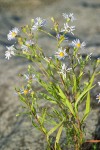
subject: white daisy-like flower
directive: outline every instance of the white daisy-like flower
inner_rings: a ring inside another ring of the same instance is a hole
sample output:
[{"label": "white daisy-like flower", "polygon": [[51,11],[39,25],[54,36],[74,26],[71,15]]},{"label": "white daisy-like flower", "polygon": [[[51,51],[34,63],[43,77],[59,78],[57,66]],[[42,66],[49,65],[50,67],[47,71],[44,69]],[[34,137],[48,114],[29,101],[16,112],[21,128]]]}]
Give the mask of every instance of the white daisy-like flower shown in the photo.
[{"label": "white daisy-like flower", "polygon": [[29,46],[31,46],[35,43],[33,41],[29,40],[25,42],[26,43],[21,46],[22,51],[24,51],[28,52],[29,48]]},{"label": "white daisy-like flower", "polygon": [[31,93],[32,90],[30,90],[26,88],[24,89],[20,89],[20,91],[18,91],[18,94],[22,94],[26,95],[30,93]]},{"label": "white daisy-like flower", "polygon": [[100,92],[96,97],[97,100],[98,98],[98,103],[100,103]]},{"label": "white daisy-like flower", "polygon": [[61,69],[59,73],[62,74],[63,78],[66,78],[66,72],[70,72],[71,69],[72,71],[72,68],[67,68],[67,65],[66,67],[65,62],[61,67]]},{"label": "white daisy-like flower", "polygon": [[27,40],[25,43],[26,46],[31,46],[35,43],[31,40]]},{"label": "white daisy-like flower", "polygon": [[7,36],[8,37],[8,41],[9,40],[15,39],[15,38],[18,34],[19,33],[19,29],[16,27],[12,29]]},{"label": "white daisy-like flower", "polygon": [[28,46],[24,45],[22,45],[21,48],[23,52],[28,52],[28,48],[29,50]]},{"label": "white daisy-like flower", "polygon": [[100,82],[98,82],[99,87],[100,86]]},{"label": "white daisy-like flower", "polygon": [[72,45],[76,48],[79,48],[84,49],[84,48],[86,45],[86,43],[84,42],[81,43],[79,39],[75,39],[77,40],[72,41]]},{"label": "white daisy-like flower", "polygon": [[39,28],[46,25],[46,20],[41,18],[42,17],[37,17],[35,20],[34,25],[32,27],[33,32],[34,30],[38,30],[38,28]]},{"label": "white daisy-like flower", "polygon": [[61,29],[61,32],[65,32],[70,33],[74,35],[73,31],[75,30],[75,26],[69,26],[68,23],[64,23],[64,27],[65,28]]},{"label": "white daisy-like flower", "polygon": [[15,50],[17,50],[13,47],[15,46],[13,45],[5,48],[9,49],[5,52],[5,58],[9,60],[9,58],[13,55],[15,55]]},{"label": "white daisy-like flower", "polygon": [[76,21],[76,19],[73,14],[74,13],[66,14],[68,13],[64,13],[62,14],[65,19],[67,19],[67,21],[69,21],[73,22],[75,19]]},{"label": "white daisy-like flower", "polygon": [[63,50],[62,47],[58,49],[58,53],[57,51],[55,55],[59,60],[66,58],[65,57],[69,55],[66,53],[66,49]]},{"label": "white daisy-like flower", "polygon": [[35,75],[33,74],[31,75],[27,74],[22,75],[24,76],[26,80],[37,80]]}]

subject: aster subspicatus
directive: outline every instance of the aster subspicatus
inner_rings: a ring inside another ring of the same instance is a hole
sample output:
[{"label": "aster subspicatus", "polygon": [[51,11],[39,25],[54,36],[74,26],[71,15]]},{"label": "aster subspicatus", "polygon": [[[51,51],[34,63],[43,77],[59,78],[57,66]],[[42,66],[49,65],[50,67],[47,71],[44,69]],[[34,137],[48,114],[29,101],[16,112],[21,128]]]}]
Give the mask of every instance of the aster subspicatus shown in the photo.
[{"label": "aster subspicatus", "polygon": [[34,74],[28,75],[30,74],[26,74],[22,75],[24,76],[26,80],[37,80],[35,75]]},{"label": "aster subspicatus", "polygon": [[10,31],[9,32],[8,36],[7,34],[8,40],[16,39],[15,38],[18,34],[19,33],[19,29],[16,27],[14,28]]},{"label": "aster subspicatus", "polygon": [[31,40],[28,40],[25,42],[26,43],[21,46],[22,51],[26,51],[26,52],[30,49],[28,48],[34,44],[35,43]]},{"label": "aster subspicatus", "polygon": [[55,55],[59,60],[63,59],[67,56],[69,55],[66,53],[66,49],[63,50],[62,47],[57,50],[59,51],[55,53]]},{"label": "aster subspicatus", "polygon": [[74,35],[73,31],[75,30],[75,26],[69,26],[68,23],[64,23],[64,27],[65,28],[61,29],[61,33],[62,32],[70,33]]},{"label": "aster subspicatus", "polygon": [[13,55],[15,55],[15,52],[16,48],[15,50],[14,45],[10,46],[8,48],[8,46],[5,48],[9,49],[5,52],[5,58],[9,60],[9,58]]},{"label": "aster subspicatus", "polygon": [[77,19],[75,18],[73,13],[67,14],[68,13],[64,13],[62,14],[65,19],[69,22],[70,21],[72,22]]},{"label": "aster subspicatus", "polygon": [[34,25],[32,27],[32,31],[37,30],[39,29],[37,28],[39,28],[46,25],[46,20],[41,18],[42,17],[37,17],[34,22]]},{"label": "aster subspicatus", "polygon": [[24,89],[20,89],[19,92],[18,90],[16,94],[21,95],[19,94],[27,95],[31,93],[33,91],[31,89],[23,88]]},{"label": "aster subspicatus", "polygon": [[71,72],[69,71],[73,69],[72,68],[68,68],[65,64],[65,62],[61,67],[61,71],[60,69],[59,73],[62,74],[63,78],[66,78],[66,72]]},{"label": "aster subspicatus", "polygon": [[84,49],[86,45],[86,43],[84,42],[81,43],[79,39],[75,39],[77,40],[72,41],[72,46],[79,49],[79,48]]}]

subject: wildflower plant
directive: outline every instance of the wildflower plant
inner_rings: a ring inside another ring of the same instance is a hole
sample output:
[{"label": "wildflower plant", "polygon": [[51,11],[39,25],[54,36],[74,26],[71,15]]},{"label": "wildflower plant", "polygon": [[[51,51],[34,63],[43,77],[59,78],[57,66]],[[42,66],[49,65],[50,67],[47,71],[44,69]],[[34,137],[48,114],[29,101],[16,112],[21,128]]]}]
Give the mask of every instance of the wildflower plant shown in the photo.
[{"label": "wildflower plant", "polygon": [[[94,80],[100,73],[97,69],[100,63],[100,59],[95,60],[91,62],[90,55],[87,55],[84,59],[80,53],[84,48],[85,50],[86,42],[81,42],[78,38],[72,41],[68,38],[68,34],[74,34],[75,26],[70,26],[70,23],[76,20],[73,14],[69,14],[63,13],[64,21],[64,27],[61,27],[57,21],[53,17],[51,18],[52,26],[49,33],[46,26],[47,22],[46,20],[39,17],[31,20],[31,24],[24,26],[19,29],[15,28],[9,32],[8,36],[8,40],[16,39],[16,46],[12,45],[11,47],[7,47],[8,50],[5,53],[6,58],[9,59],[12,55],[17,56],[24,57],[31,61],[26,74],[19,74],[25,80],[25,84],[20,88],[16,88],[16,92],[20,100],[24,106],[22,111],[31,118],[32,125],[43,133],[46,139],[47,143],[47,150],[62,150],[64,144],[67,148],[72,147],[76,150],[80,150],[82,145],[85,141],[85,136],[84,123],[89,114],[90,110],[91,94],[91,90],[95,87]],[[54,49],[54,54],[50,56],[46,56],[38,41],[41,33],[47,35],[51,37],[55,40],[56,49]],[[85,103],[85,107],[82,115],[80,116],[79,108],[81,107],[82,103]],[[100,94],[98,94],[97,97],[100,103]],[[44,103],[47,102],[47,105],[41,105],[41,103]],[[64,136],[64,143],[61,142],[61,140]],[[40,90],[35,89],[36,85]],[[91,66],[87,71],[87,66]],[[55,32],[55,36],[51,33]],[[63,42],[65,44],[63,47]]]}]

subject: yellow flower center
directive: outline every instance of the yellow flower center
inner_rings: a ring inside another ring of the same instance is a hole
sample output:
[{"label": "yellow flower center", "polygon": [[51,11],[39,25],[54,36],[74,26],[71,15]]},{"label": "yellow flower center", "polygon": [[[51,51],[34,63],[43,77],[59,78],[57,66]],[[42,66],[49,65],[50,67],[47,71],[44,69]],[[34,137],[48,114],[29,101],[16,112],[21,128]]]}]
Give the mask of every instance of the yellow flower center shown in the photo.
[{"label": "yellow flower center", "polygon": [[26,46],[29,47],[31,45],[27,43]]},{"label": "yellow flower center", "polygon": [[63,57],[65,55],[63,54],[65,53],[61,52],[59,53],[60,57]]},{"label": "yellow flower center", "polygon": [[77,48],[80,48],[81,45],[82,44],[78,43],[76,44]]},{"label": "yellow flower center", "polygon": [[28,90],[24,90],[24,94],[27,95],[28,94]]},{"label": "yellow flower center", "polygon": [[16,33],[14,32],[12,32],[12,37],[15,37],[16,35]]}]

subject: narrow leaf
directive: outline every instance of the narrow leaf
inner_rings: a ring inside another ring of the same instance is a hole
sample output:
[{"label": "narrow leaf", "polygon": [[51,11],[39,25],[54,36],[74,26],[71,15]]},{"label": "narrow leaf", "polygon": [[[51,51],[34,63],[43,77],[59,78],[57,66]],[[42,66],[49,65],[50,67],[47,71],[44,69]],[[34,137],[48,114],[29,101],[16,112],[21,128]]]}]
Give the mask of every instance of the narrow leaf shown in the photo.
[{"label": "narrow leaf", "polygon": [[78,98],[75,103],[75,110],[76,114],[78,110],[78,104],[81,100],[81,99],[87,92],[91,90],[94,86],[90,87],[89,85],[88,88],[82,92],[80,96]]},{"label": "narrow leaf", "polygon": [[50,135],[55,131],[62,125],[63,121],[62,121],[58,124],[47,133],[47,142],[48,140]]},{"label": "narrow leaf", "polygon": [[86,107],[84,115],[81,122],[83,123],[84,121],[87,117],[90,111],[90,92],[88,92],[87,97],[86,103]]},{"label": "narrow leaf", "polygon": [[58,131],[55,142],[55,150],[56,148],[57,143],[58,144],[60,139],[63,127],[63,125],[61,125],[58,130]]},{"label": "narrow leaf", "polygon": [[59,95],[60,95],[63,101],[64,105],[68,105],[67,106],[72,114],[73,114],[74,117],[75,115],[75,113],[73,109],[72,105],[63,92],[59,86],[58,87],[59,91]]}]

